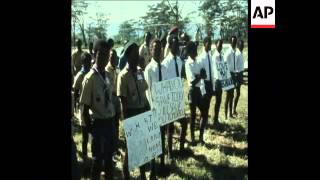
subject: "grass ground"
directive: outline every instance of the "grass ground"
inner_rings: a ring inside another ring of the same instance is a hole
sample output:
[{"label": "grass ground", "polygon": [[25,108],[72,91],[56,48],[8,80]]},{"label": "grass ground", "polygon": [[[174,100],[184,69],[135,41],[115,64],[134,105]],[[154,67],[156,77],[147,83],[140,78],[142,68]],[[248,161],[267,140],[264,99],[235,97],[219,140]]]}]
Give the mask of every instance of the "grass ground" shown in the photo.
[{"label": "grass ground", "polygon": [[[186,151],[182,154],[178,155],[174,164],[170,165],[166,165],[165,169],[157,173],[157,179],[203,179],[226,180],[238,180],[248,179],[247,175],[248,169],[248,156],[247,151],[248,145],[247,141],[248,125],[248,91],[247,86],[242,86],[241,91],[241,95],[239,101],[237,110],[239,115],[236,119],[224,120],[224,107],[225,93],[223,93],[223,98],[220,113],[220,117],[222,125],[222,130],[218,131],[212,128],[212,116],[215,99],[213,96],[211,103],[209,117],[209,121],[204,135],[205,145],[199,144],[193,148],[190,144],[190,130],[188,125]],[[83,164],[80,157],[81,147],[81,136],[80,127],[75,127],[76,131],[74,138],[77,145],[78,159],[80,162],[82,170],[83,179],[88,178],[88,164]],[[173,144],[173,149],[178,150],[179,146],[178,138],[179,140],[180,124],[175,122],[175,128]],[[117,157],[115,179],[121,179],[122,165],[121,155]],[[120,150],[123,154],[124,142],[124,135],[122,123],[120,125]],[[197,141],[199,134],[199,111],[197,111],[196,130],[195,136]],[[137,169],[131,172],[132,179],[139,179],[139,171]],[[187,101],[186,102],[186,112],[188,118],[190,116]],[[89,157],[91,157],[91,149],[89,144]],[[185,84],[185,96],[187,93],[186,81]],[[158,158],[156,162],[158,166],[160,162]],[[147,171],[147,178],[149,173],[151,171]],[[173,152],[177,154],[177,151]]]}]

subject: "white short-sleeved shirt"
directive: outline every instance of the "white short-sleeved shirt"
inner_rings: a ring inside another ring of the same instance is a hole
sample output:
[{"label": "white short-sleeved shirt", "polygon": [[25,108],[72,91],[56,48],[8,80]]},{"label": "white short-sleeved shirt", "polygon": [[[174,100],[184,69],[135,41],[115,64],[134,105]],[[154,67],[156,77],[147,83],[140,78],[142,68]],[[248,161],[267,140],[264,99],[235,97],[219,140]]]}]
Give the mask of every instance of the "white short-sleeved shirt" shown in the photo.
[{"label": "white short-sleeved shirt", "polygon": [[[146,92],[147,98],[151,107],[152,107],[152,98],[151,94],[152,84],[156,82],[159,82],[159,66],[157,62],[152,58],[150,62],[146,67],[144,71],[144,76],[146,81],[148,85],[148,88]],[[161,69],[162,80],[164,80],[165,67],[161,64],[160,63]]]},{"label": "white short-sleeved shirt", "polygon": [[[192,83],[190,83],[196,79],[196,75],[200,75],[201,65],[197,60],[194,60],[189,57],[191,56],[189,56],[185,64],[186,78],[187,78],[188,86],[191,87],[192,85]],[[200,87],[200,81],[194,86],[196,87]]]},{"label": "white short-sleeved shirt", "polygon": [[239,72],[245,71],[244,70],[244,61],[243,54],[239,51],[241,50],[237,50],[236,53],[236,68],[238,71]]},{"label": "white short-sleeved shirt", "polygon": [[[210,76],[211,76],[213,82],[211,83],[214,83],[214,69],[213,67],[215,63],[214,64],[214,59],[212,58],[211,51],[207,52],[204,49],[203,51],[199,57],[198,60],[199,58],[199,64],[201,64],[201,67],[205,69],[206,70],[206,74],[207,78],[204,80],[208,81],[210,80]],[[208,68],[211,66],[211,75],[210,73],[210,69]],[[209,65],[209,60],[210,62],[210,66]]]},{"label": "white short-sleeved shirt", "polygon": [[149,63],[151,59],[151,56],[150,52],[149,47],[147,47],[146,43],[144,43],[140,46],[139,51],[139,55],[143,57],[145,61],[145,66]]},{"label": "white short-sleeved shirt", "polygon": [[242,54],[239,52],[235,51],[234,49],[230,48],[227,52],[225,58],[228,64],[230,71],[231,72],[235,72],[235,73],[243,71],[244,65],[243,57],[241,58],[239,58],[239,53]]},{"label": "white short-sleeved shirt", "polygon": [[[213,59],[215,60],[215,65],[214,67],[215,71],[214,75],[215,79],[222,80],[222,76],[218,70],[217,71],[218,67],[217,69],[217,63],[222,62],[224,62],[225,61],[224,56],[221,52],[221,54],[217,51],[215,51],[213,55]],[[230,74],[230,72],[226,72],[229,74]],[[227,75],[230,76],[232,75]]]},{"label": "white short-sleeved shirt", "polygon": [[[161,64],[165,67],[166,70],[164,75],[165,75],[164,79],[171,79],[177,77],[176,72],[175,62],[174,57],[171,52],[170,52],[166,58],[165,58]],[[178,71],[179,77],[181,77],[182,63],[183,65],[182,61],[179,56],[176,56],[176,59],[178,67]]]}]

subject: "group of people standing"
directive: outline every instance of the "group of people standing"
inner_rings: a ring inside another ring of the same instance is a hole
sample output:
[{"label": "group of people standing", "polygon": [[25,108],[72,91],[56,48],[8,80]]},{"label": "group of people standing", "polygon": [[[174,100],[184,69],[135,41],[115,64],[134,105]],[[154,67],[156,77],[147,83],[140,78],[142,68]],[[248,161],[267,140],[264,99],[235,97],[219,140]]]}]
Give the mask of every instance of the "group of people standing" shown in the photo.
[{"label": "group of people standing", "polygon": [[[137,43],[130,41],[125,44],[122,52],[118,57],[117,52],[113,49],[114,43],[112,39],[104,40],[97,40],[89,45],[89,53],[81,49],[82,44],[81,39],[77,41],[78,50],[72,55],[73,99],[73,111],[78,112],[82,131],[82,157],[84,161],[88,160],[87,146],[90,133],[92,137],[91,148],[93,160],[91,174],[91,179],[96,180],[100,178],[101,171],[105,172],[106,179],[113,179],[114,173],[114,164],[113,159],[119,148],[119,121],[132,117],[149,110],[153,107],[152,102],[152,87],[153,83],[178,77],[186,79],[188,86],[188,99],[191,115],[190,120],[191,146],[198,144],[194,137],[196,113],[196,108],[200,108],[201,116],[199,143],[204,144],[203,134],[208,122],[210,104],[212,96],[216,96],[214,112],[214,127],[219,129],[219,111],[222,97],[221,76],[217,70],[216,61],[226,61],[235,87],[226,92],[225,119],[237,116],[236,109],[240,94],[240,89],[244,68],[244,64],[242,52],[244,45],[242,40],[237,43],[237,37],[231,37],[231,48],[224,56],[222,52],[223,40],[217,40],[215,53],[211,52],[212,41],[210,37],[203,38],[204,50],[198,57],[198,48],[199,42],[193,42],[185,32],[179,36],[179,29],[175,27],[169,31],[168,35],[157,38],[153,38],[151,33],[147,32],[145,36],[145,42],[139,47]],[[188,124],[188,118],[183,118],[161,127],[162,151],[166,153],[170,164],[174,161],[172,142],[174,130],[174,123],[178,122],[181,127],[179,152],[184,151]],[[140,167],[141,179],[146,179],[146,166],[150,165],[151,169],[150,178],[155,179],[158,170],[165,166],[165,153],[160,156],[160,168],[156,167],[155,160]],[[126,148],[123,158],[123,179],[130,179],[130,174],[128,168],[128,154]],[[166,134],[168,147],[166,152],[165,144]],[[237,91],[234,99],[234,89]]]}]

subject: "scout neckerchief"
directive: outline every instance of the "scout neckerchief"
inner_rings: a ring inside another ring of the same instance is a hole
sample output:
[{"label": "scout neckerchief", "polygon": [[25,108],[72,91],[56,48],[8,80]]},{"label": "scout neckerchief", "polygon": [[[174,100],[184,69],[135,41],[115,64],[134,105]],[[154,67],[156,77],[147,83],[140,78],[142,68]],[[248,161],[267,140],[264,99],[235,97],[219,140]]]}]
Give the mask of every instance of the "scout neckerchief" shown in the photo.
[{"label": "scout neckerchief", "polygon": [[130,70],[132,75],[133,76],[136,88],[138,97],[139,99],[139,104],[141,104],[141,98],[138,86],[137,82],[138,78],[138,73],[137,75],[138,71],[138,69],[135,75],[132,70]]},{"label": "scout neckerchief", "polygon": [[209,52],[207,53],[208,55],[209,69],[210,82],[212,83],[211,69],[211,61],[210,63],[211,60],[210,59]]},{"label": "scout neckerchief", "polygon": [[106,74],[104,79],[101,74],[97,69],[96,67],[91,68],[97,73],[98,73],[98,75],[104,84],[103,89],[105,96],[106,106],[109,99],[109,95],[108,92],[107,85],[110,84],[109,80]]}]

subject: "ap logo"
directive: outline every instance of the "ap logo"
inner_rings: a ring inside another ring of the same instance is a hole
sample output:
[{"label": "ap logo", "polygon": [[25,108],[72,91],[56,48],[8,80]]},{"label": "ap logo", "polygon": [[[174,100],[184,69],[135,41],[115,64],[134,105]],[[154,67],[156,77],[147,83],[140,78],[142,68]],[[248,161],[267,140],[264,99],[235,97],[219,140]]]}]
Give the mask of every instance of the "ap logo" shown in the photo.
[{"label": "ap logo", "polygon": [[251,28],[275,28],[275,0],[251,0]]}]

